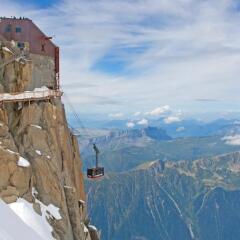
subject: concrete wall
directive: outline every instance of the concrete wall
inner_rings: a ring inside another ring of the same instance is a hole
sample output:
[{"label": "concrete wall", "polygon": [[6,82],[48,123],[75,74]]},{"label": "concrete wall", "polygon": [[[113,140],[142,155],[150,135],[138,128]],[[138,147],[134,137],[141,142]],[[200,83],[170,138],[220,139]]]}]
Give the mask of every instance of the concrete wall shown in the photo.
[{"label": "concrete wall", "polygon": [[56,83],[55,82],[54,63],[54,59],[50,57],[46,56],[43,56],[35,54],[31,54],[30,57],[32,61],[32,80],[30,84],[28,86],[27,90],[33,90],[34,88],[38,88],[42,86],[46,86],[50,88],[54,88]]}]

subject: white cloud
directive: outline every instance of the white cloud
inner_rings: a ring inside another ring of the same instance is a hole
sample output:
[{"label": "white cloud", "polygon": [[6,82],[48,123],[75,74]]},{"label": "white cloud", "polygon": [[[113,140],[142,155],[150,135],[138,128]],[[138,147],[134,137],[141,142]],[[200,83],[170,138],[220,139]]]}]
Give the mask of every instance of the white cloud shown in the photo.
[{"label": "white cloud", "polygon": [[[213,98],[232,103],[240,101],[239,89],[240,35],[239,27],[240,15],[235,6],[236,0],[187,1],[145,0],[140,1],[118,0],[114,1],[104,0],[69,0],[57,1],[52,7],[41,9],[31,6],[17,4],[15,1],[1,0],[1,15],[9,16],[13,15],[20,16],[24,13],[25,17],[32,18],[40,28],[50,36],[55,36],[54,40],[61,48],[61,83],[65,85],[69,84],[73,87],[63,89],[79,112],[87,113],[96,112],[105,113],[117,111],[126,112],[131,112],[143,105],[145,110],[153,107],[158,102],[167,102],[173,107],[187,108],[202,111],[202,105],[195,109],[195,99]],[[95,64],[110,55],[110,60],[106,63],[120,62],[124,63],[126,71],[109,75],[110,66],[103,70],[94,68]],[[227,110],[229,106],[219,103],[220,110]],[[216,101],[212,108],[205,104],[205,109],[215,110]]]},{"label": "white cloud", "polygon": [[185,127],[178,127],[176,130],[176,132],[181,132],[185,130]]},{"label": "white cloud", "polygon": [[129,128],[132,128],[136,125],[132,122],[129,122],[125,125]]},{"label": "white cloud", "polygon": [[240,135],[235,135],[233,136],[226,136],[222,138],[223,142],[224,140],[226,144],[231,145],[240,145]]},{"label": "white cloud", "polygon": [[156,108],[149,112],[144,113],[147,115],[155,116],[159,116],[165,113],[170,111],[170,106],[166,105],[165,106],[159,107]]},{"label": "white cloud", "polygon": [[179,117],[175,116],[170,116],[166,118],[165,117],[164,121],[166,124],[170,124],[176,122],[180,122],[181,120]]},{"label": "white cloud", "polygon": [[139,121],[136,123],[139,125],[148,125],[148,120],[147,119],[143,119]]},{"label": "white cloud", "polygon": [[108,115],[110,118],[118,119],[122,119],[124,116],[124,114],[122,113],[112,113]]},{"label": "white cloud", "polygon": [[141,115],[141,112],[139,111],[136,112],[132,115],[136,117]]}]

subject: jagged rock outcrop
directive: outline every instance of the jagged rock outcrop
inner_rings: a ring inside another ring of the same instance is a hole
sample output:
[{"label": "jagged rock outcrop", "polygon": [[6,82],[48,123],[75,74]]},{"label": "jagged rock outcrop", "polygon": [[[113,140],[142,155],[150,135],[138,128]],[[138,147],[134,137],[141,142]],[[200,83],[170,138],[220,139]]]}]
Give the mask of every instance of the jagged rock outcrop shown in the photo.
[{"label": "jagged rock outcrop", "polygon": [[[64,107],[60,99],[52,99],[48,101],[39,101],[8,103],[2,104],[0,110],[0,197],[7,203],[11,203],[16,202],[18,198],[22,198],[33,204],[33,208],[39,215],[43,214],[42,204],[47,206],[51,204],[58,208],[61,217],[57,219],[52,213],[47,212],[47,219],[53,228],[52,234],[54,239],[67,240],[91,240],[91,235],[87,227],[88,220],[87,219],[83,178],[81,170],[81,162],[77,140],[69,131],[65,114]],[[22,92],[28,90],[32,91],[36,87],[46,86],[53,81],[53,61],[46,57],[35,55],[30,55],[28,59],[24,61],[15,60],[0,69],[0,93]],[[0,52],[0,66],[14,56],[9,49],[1,45]]]}]

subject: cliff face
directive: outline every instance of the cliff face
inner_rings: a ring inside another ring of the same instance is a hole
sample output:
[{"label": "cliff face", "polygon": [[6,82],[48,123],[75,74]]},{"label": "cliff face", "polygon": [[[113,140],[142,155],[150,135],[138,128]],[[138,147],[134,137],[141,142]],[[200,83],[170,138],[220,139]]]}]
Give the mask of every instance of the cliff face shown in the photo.
[{"label": "cliff face", "polygon": [[[45,216],[50,227],[54,239],[68,239],[91,240],[90,233],[93,231],[91,225],[88,231],[86,212],[84,187],[79,150],[77,140],[69,131],[65,115],[64,107],[60,99],[52,99],[48,101],[35,101],[19,103],[7,103],[1,104],[0,113],[0,197],[7,203],[11,205],[15,202],[23,201],[27,201],[38,215]],[[2,46],[0,49],[0,70],[0,93],[22,92],[32,90],[36,87],[48,86],[48,78],[51,83],[53,75],[53,61],[38,55],[31,55],[26,59],[16,59],[5,66],[1,65],[12,59],[13,55],[8,48]],[[42,234],[43,239],[47,239],[46,235]]]}]

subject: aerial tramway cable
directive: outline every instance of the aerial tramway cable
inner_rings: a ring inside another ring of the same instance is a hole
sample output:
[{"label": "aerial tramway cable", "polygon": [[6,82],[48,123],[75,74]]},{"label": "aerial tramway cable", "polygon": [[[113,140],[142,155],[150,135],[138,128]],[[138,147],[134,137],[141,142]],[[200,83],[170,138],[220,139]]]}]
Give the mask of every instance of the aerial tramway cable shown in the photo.
[{"label": "aerial tramway cable", "polygon": [[[94,142],[93,144],[93,149],[95,152],[96,157],[95,162],[96,160],[95,167],[93,168],[88,168],[87,171],[87,177],[93,179],[99,178],[104,176],[104,167],[99,167],[98,164],[98,157],[100,153],[99,149],[98,148]],[[66,101],[69,107],[70,107],[76,122],[78,123],[81,128],[85,133],[86,136],[88,136],[88,132],[81,120],[73,105],[71,103],[69,99],[66,94],[64,94],[65,98]],[[78,132],[80,137],[82,136],[79,130],[74,128],[70,125],[68,126],[73,130],[71,131],[76,131]]]},{"label": "aerial tramway cable", "polygon": [[[67,95],[66,94],[65,92],[64,97],[65,99],[67,104],[71,109],[71,110],[76,122],[77,122],[78,125],[79,123],[80,128],[84,131],[87,136],[88,134],[88,132],[81,120],[79,116],[74,107],[70,101]],[[70,128],[73,129],[73,130],[78,132],[80,136],[81,136],[81,135],[80,131],[73,127],[69,124]]]}]

